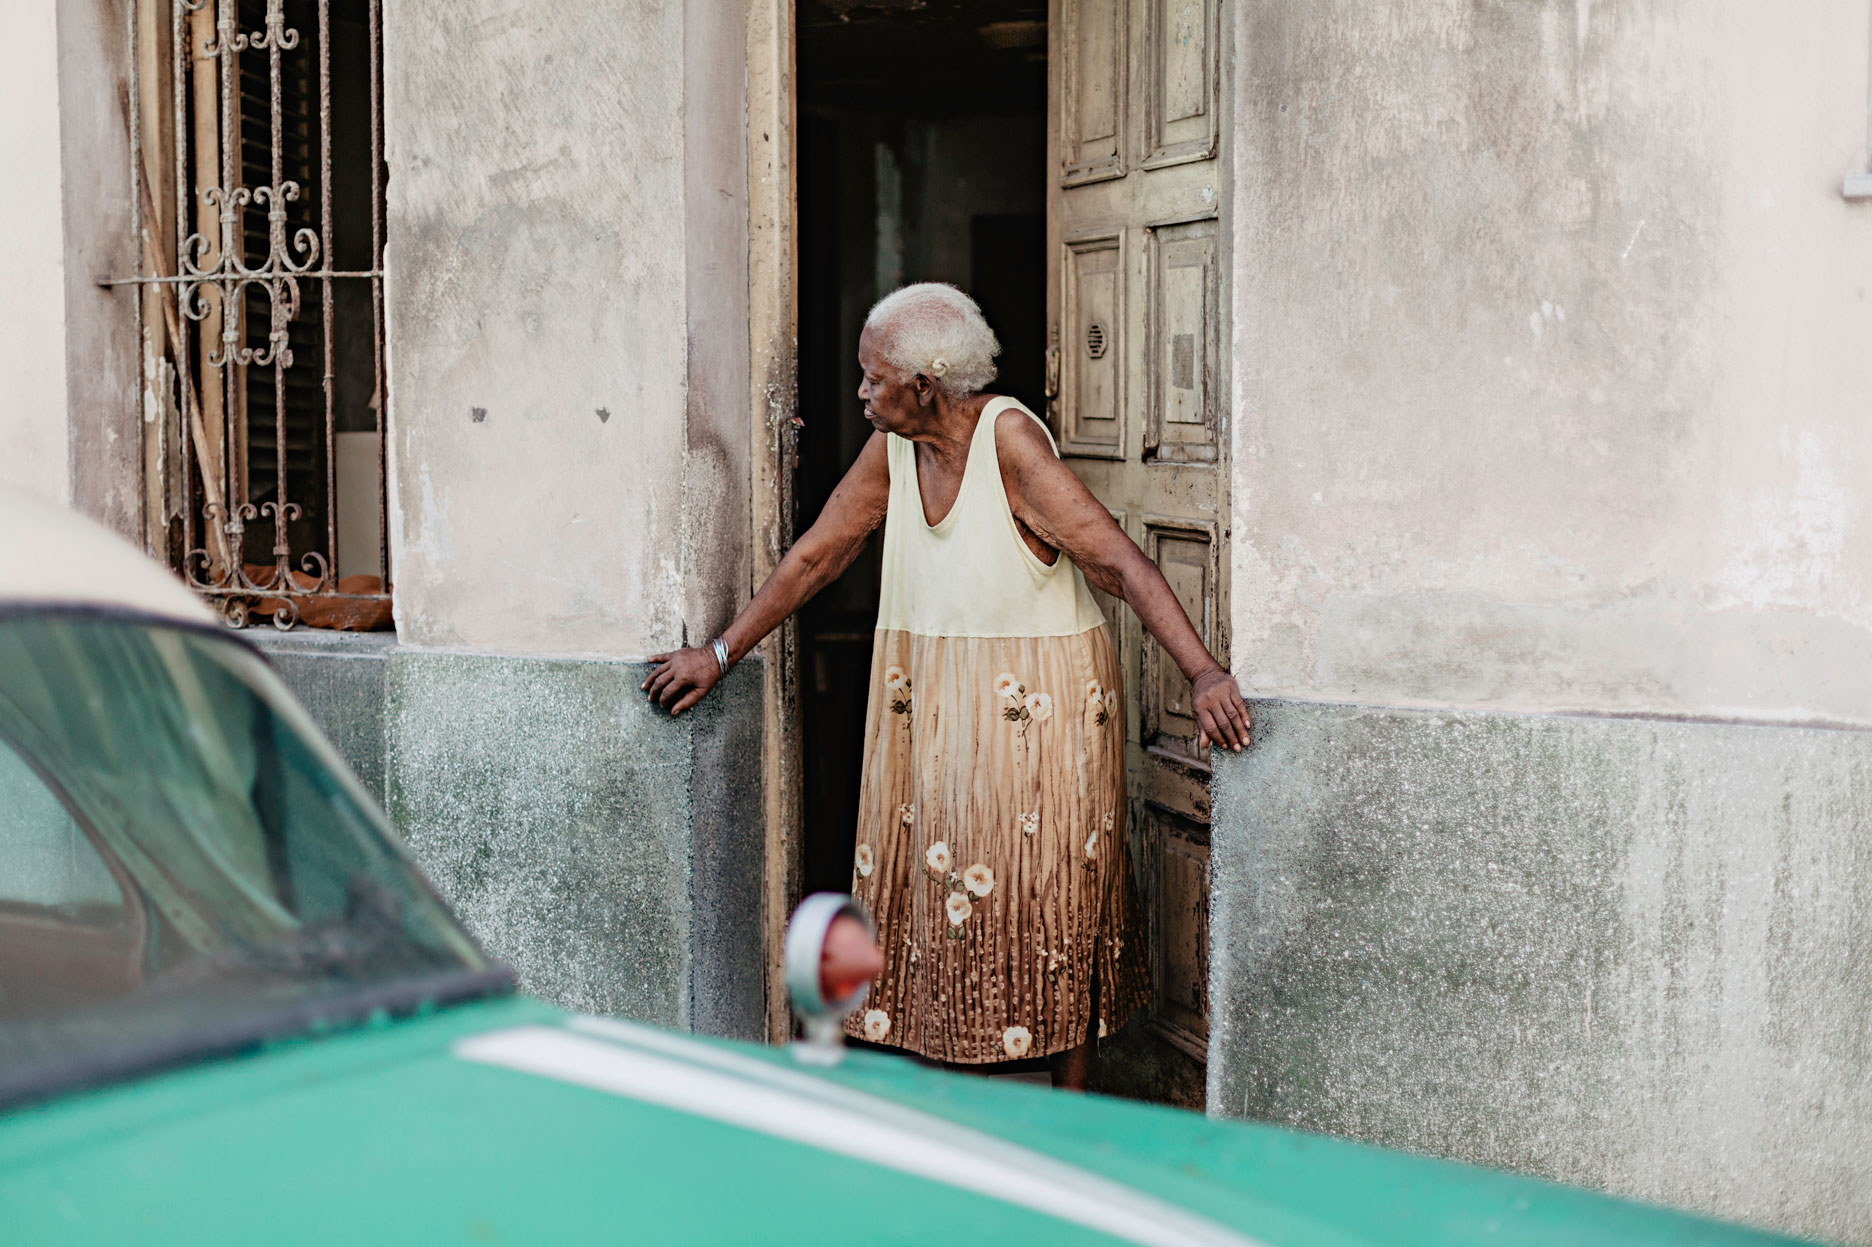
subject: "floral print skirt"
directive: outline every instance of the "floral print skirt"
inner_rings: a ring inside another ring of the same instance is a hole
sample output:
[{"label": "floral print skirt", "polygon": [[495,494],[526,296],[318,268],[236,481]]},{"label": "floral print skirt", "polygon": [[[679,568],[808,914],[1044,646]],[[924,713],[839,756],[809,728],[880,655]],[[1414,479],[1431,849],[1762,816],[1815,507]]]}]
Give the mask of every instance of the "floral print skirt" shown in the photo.
[{"label": "floral print skirt", "polygon": [[1076,636],[944,638],[879,629],[875,641],[853,888],[877,919],[886,965],[863,1010],[847,1022],[852,1034],[950,1063],[982,1063],[1050,1054],[1077,1046],[1091,1034],[1096,983],[1099,1035],[1116,1030],[1150,996],[1127,841],[1122,678],[1109,630],[1103,624]]}]

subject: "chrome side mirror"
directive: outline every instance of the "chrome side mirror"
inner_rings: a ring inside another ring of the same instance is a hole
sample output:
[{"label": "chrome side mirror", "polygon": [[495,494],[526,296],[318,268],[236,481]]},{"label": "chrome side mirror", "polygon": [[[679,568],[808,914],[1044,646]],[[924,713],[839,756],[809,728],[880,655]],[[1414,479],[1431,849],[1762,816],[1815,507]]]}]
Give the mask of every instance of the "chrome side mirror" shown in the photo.
[{"label": "chrome side mirror", "polygon": [[792,1006],[802,1019],[806,1037],[791,1048],[796,1059],[807,1064],[832,1065],[843,1059],[841,1023],[867,997],[871,980],[882,970],[882,958],[876,946],[875,927],[866,909],[849,895],[827,892],[810,895],[797,907],[789,923],[784,946],[785,981]]}]

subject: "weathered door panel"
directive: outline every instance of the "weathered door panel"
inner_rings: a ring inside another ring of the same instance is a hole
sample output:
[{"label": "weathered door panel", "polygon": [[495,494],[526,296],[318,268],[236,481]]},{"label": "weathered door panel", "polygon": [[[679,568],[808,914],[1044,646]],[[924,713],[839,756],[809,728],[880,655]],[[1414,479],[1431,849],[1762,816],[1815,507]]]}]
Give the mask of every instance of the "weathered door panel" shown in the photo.
[{"label": "weathered door panel", "polygon": [[1152,908],[1158,920],[1153,969],[1157,987],[1156,1022],[1159,1032],[1190,1054],[1202,1058],[1207,1041],[1209,944],[1208,919],[1209,850],[1207,823],[1196,823],[1147,806],[1148,839],[1156,843],[1155,870],[1150,889]]},{"label": "weathered door panel", "polygon": [[[1210,813],[1208,749],[1197,745],[1198,728],[1189,699],[1190,686],[1177,666],[1152,637],[1144,636],[1140,649],[1139,684],[1141,697],[1138,738],[1147,756],[1147,799],[1206,824]],[[1207,646],[1213,650],[1217,617],[1217,552],[1215,524],[1181,518],[1147,515],[1143,527],[1143,549],[1160,570]]]},{"label": "weathered door panel", "polygon": [[1144,127],[1141,168],[1150,169],[1215,157],[1219,132],[1219,0],[1144,0],[1142,92]]},{"label": "weathered door panel", "polygon": [[[1050,416],[1067,460],[1161,569],[1212,651],[1227,662],[1227,541],[1229,518],[1226,418],[1225,235],[1220,217],[1221,0],[1053,0],[1050,30],[1049,234]],[[1200,1058],[1206,1038],[1208,750],[1198,746],[1187,681],[1126,610],[1119,633],[1128,697],[1128,771],[1152,960],[1158,979],[1153,1021],[1161,1035]]]},{"label": "weathered door panel", "polygon": [[1210,219],[1147,229],[1146,266],[1146,398],[1147,419],[1142,455],[1148,460],[1214,464],[1221,454],[1219,409],[1217,403],[1220,276],[1218,270],[1217,221]]},{"label": "weathered door panel", "polygon": [[1064,184],[1075,185],[1124,175],[1130,21],[1127,0],[1073,0],[1063,11],[1067,25],[1062,54],[1052,61],[1064,83],[1056,116],[1064,165],[1060,173]]},{"label": "weathered door panel", "polygon": [[1125,234],[1121,231],[1071,240],[1065,244],[1061,257],[1064,281],[1063,299],[1061,381],[1068,400],[1062,407],[1071,417],[1057,430],[1063,450],[1075,455],[1123,458],[1125,447],[1127,396],[1125,390],[1125,358],[1128,339],[1124,315],[1128,300]]}]

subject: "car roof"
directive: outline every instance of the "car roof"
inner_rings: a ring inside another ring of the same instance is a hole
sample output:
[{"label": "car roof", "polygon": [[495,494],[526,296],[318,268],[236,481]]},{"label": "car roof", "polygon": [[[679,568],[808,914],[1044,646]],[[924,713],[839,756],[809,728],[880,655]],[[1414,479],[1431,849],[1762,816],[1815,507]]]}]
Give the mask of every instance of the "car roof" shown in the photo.
[{"label": "car roof", "polygon": [[0,609],[29,605],[112,608],[155,615],[195,624],[215,622],[216,616],[198,596],[188,590],[174,574],[100,524],[69,509],[15,489],[0,487]]}]

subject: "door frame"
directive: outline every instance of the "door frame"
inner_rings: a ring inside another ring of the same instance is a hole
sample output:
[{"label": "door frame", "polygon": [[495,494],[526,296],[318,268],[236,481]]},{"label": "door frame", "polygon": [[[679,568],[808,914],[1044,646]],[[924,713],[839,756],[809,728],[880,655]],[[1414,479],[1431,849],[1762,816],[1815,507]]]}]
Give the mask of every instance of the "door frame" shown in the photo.
[{"label": "door frame", "polygon": [[[750,364],[749,431],[751,446],[751,595],[776,569],[794,537],[794,471],[797,460],[797,258],[795,0],[751,0],[747,10],[747,171]],[[801,873],[802,775],[797,622],[791,618],[762,642],[762,747],[764,905],[762,918],[767,1032],[770,1042],[783,1043],[791,1036],[792,1020],[785,989],[783,959],[786,920],[799,897]]]},{"label": "door frame", "polygon": [[[772,574],[794,538],[794,472],[797,461],[797,368],[798,318],[796,142],[796,0],[751,0],[746,13],[747,160],[750,381],[748,427],[752,453],[750,522],[751,594]],[[800,684],[797,622],[790,619],[762,643],[763,916],[767,1031],[773,1043],[789,1039],[793,1022],[784,986],[783,955],[786,921],[800,891],[802,821]],[[1217,152],[1219,307],[1217,390],[1221,413],[1222,470],[1234,475],[1236,305],[1236,243],[1232,212],[1236,179],[1234,71],[1240,0],[1222,0],[1218,13]],[[1228,555],[1237,492],[1230,481],[1228,512],[1218,542],[1217,629],[1225,639],[1233,633],[1231,560]],[[1057,155],[1050,138],[1047,150],[1049,199],[1058,192]],[[1051,248],[1046,270],[1049,293],[1058,279]],[[1049,89],[1049,116],[1057,109]]]}]

